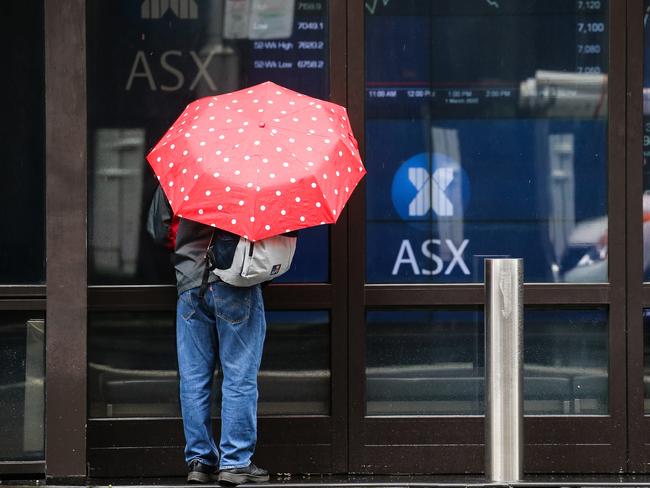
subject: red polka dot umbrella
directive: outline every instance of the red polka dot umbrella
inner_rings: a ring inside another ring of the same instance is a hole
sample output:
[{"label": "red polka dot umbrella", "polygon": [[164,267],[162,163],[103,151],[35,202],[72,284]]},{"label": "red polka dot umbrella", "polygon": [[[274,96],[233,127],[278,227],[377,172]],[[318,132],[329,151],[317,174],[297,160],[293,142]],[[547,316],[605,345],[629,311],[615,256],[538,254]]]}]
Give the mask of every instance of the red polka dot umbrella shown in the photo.
[{"label": "red polka dot umbrella", "polygon": [[361,161],[345,108],[335,104],[306,96],[270,82],[266,82],[236,92],[200,99],[190,103],[147,157],[176,215],[227,230],[252,240],[256,240],[303,228],[329,223],[335,223],[352,192],[366,172]]}]

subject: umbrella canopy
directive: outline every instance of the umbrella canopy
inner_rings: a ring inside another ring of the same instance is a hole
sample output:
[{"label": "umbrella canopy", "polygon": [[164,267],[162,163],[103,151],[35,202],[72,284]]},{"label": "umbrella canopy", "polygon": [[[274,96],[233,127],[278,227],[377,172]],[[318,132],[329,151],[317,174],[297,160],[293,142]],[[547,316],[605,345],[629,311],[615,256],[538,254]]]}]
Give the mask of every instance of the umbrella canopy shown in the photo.
[{"label": "umbrella canopy", "polygon": [[236,92],[200,99],[190,103],[147,157],[176,215],[227,230],[252,240],[257,240],[287,232],[327,223],[335,223],[350,195],[365,173],[345,108],[329,102],[309,97],[270,82],[266,82]]}]

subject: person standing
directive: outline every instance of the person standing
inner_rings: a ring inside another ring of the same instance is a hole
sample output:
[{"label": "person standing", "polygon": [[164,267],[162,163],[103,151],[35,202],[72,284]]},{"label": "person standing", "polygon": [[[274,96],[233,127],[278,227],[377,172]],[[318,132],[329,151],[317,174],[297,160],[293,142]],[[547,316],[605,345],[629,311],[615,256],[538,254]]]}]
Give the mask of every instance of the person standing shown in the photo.
[{"label": "person standing", "polygon": [[[177,284],[176,341],[180,382],[180,401],[186,445],[183,453],[188,467],[187,482],[199,483],[215,481],[225,485],[236,485],[248,482],[265,482],[269,480],[269,472],[252,463],[257,440],[257,405],[258,397],[257,376],[260,366],[266,330],[266,324],[261,286],[235,287],[220,280],[214,273],[210,273],[202,290],[202,286],[206,263],[206,253],[216,229],[203,224],[174,216],[162,188],[158,187],[151,204],[146,229],[156,243],[165,245],[172,250]],[[218,449],[215,443],[210,414],[212,388],[215,369],[220,365],[223,373],[221,415],[221,435]]]}]

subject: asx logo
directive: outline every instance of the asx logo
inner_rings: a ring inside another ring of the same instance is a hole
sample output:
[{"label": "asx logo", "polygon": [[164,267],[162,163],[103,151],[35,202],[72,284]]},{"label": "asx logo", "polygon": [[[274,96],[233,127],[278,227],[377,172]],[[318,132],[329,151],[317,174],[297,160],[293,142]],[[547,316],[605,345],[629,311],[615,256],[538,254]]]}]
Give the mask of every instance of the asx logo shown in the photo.
[{"label": "asx logo", "polygon": [[198,19],[198,9],[196,4],[196,0],[145,0],[141,6],[141,17],[144,19],[160,19],[170,10],[180,19]]},{"label": "asx logo", "polygon": [[403,265],[406,272],[415,275],[450,275],[456,268],[462,275],[469,275],[470,271],[463,254],[470,243],[462,234],[463,213],[469,201],[470,186],[468,177],[457,160],[440,153],[420,153],[405,161],[395,173],[392,184],[392,201],[397,212],[404,221],[419,222],[436,220],[440,238],[427,239],[419,244],[421,258],[417,257],[413,247],[418,250],[418,243],[414,244],[410,239],[403,239],[396,256],[391,274],[395,276],[401,273]]},{"label": "asx logo", "polygon": [[446,155],[438,153],[421,153],[412,157],[403,163],[394,175],[392,186],[392,199],[395,209],[403,220],[425,220],[428,216],[430,211],[434,211],[432,217],[453,217],[459,215],[469,200],[469,179],[459,163]]}]

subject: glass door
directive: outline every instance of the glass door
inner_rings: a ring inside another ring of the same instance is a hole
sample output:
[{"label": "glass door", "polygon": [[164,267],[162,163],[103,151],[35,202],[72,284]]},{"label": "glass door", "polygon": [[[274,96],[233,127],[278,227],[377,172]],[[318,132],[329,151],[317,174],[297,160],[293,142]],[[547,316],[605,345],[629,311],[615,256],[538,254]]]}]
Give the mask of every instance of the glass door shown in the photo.
[{"label": "glass door", "polygon": [[619,6],[609,2],[524,1],[474,2],[367,1],[349,8],[349,31],[364,52],[350,52],[351,113],[362,138],[368,174],[354,210],[351,238],[352,253],[366,258],[351,265],[350,344],[363,353],[350,362],[351,383],[363,386],[351,390],[351,471],[383,473],[481,472],[483,468],[483,260],[487,257],[523,257],[525,278],[524,399],[526,418],[526,471],[611,472],[625,467],[625,432],[616,427],[625,419],[624,369],[616,359],[625,355],[624,259],[624,179],[615,170],[624,155],[612,149],[623,142],[616,128],[624,126],[624,111],[618,108],[624,60],[610,55],[620,49],[624,23]]}]

